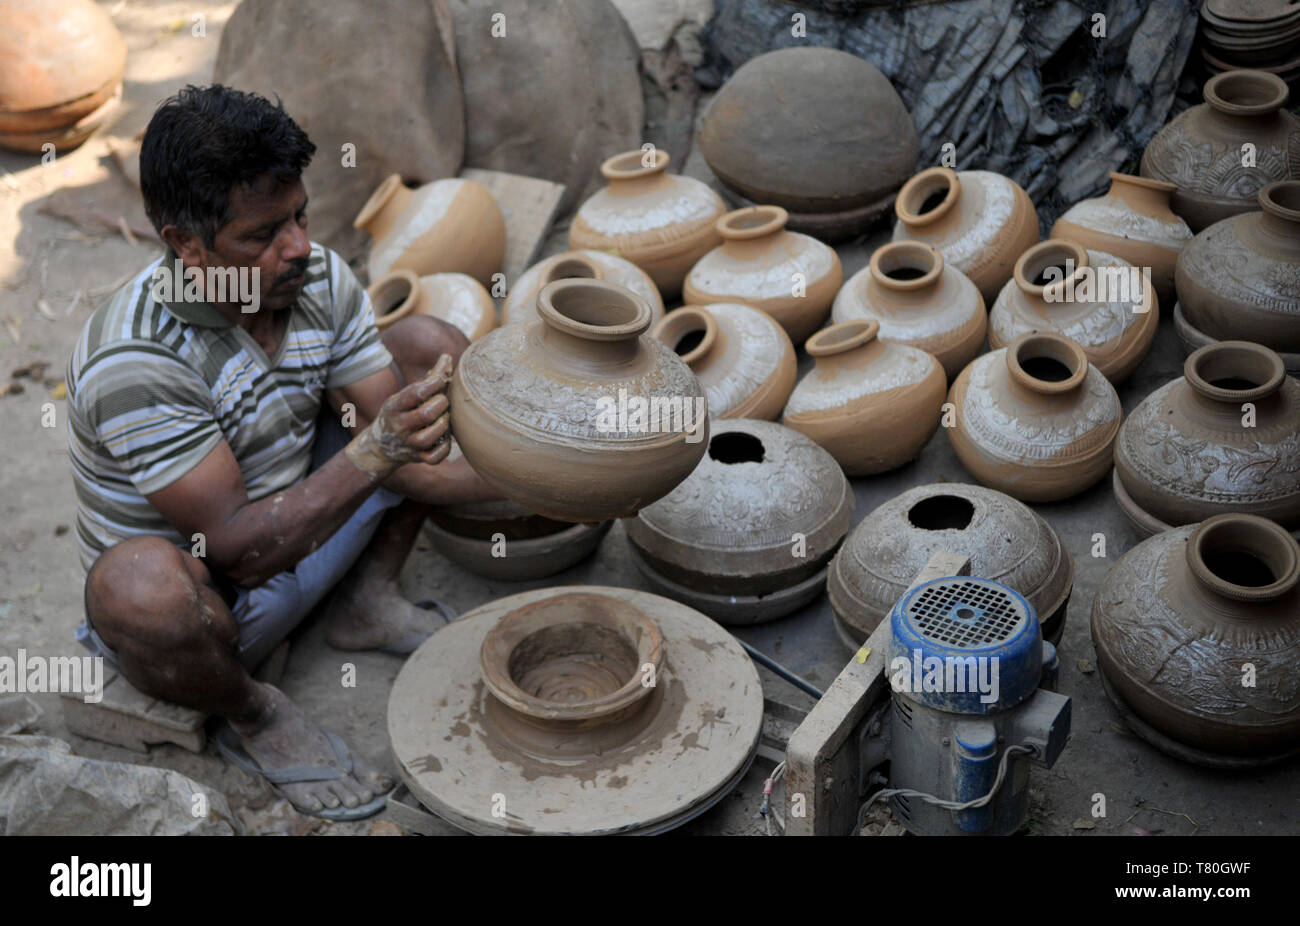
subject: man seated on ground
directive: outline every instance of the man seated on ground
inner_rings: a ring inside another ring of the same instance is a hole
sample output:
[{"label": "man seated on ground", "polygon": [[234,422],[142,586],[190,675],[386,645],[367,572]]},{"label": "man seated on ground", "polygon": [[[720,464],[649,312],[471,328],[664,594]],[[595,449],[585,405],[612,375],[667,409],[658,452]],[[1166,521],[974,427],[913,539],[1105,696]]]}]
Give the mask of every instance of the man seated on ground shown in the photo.
[{"label": "man seated on ground", "polygon": [[[230,723],[217,740],[227,755],[267,777],[300,811],[343,820],[377,812],[392,782],[315,724],[277,688],[254,681],[249,672],[333,590],[321,614],[327,643],[341,650],[381,649],[408,654],[443,621],[400,597],[395,580],[429,507],[495,497],[462,460],[443,462],[450,446],[444,375],[428,375],[444,355],[456,361],[468,342],[458,330],[430,317],[407,317],[378,334],[369,300],[347,264],[306,235],[307,193],[300,178],[316,147],[283,109],[256,95],[214,86],[186,89],[157,109],[143,139],[140,168],[145,208],[169,252],[124,286],[88,320],[69,363],[70,447],[79,506],[77,525],[88,617],[77,638],[150,696],[219,715]],[[203,287],[222,269],[253,279],[241,304],[236,285],[223,302]],[[180,261],[187,279],[157,285]]]}]

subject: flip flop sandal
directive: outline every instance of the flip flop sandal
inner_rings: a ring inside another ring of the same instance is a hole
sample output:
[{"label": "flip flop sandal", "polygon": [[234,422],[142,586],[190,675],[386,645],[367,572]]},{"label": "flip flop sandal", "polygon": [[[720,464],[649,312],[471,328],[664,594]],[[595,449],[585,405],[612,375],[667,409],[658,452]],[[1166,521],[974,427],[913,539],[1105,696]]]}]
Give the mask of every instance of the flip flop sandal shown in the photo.
[{"label": "flip flop sandal", "polygon": [[[397,655],[409,655],[437,631],[432,631],[427,633],[421,632],[409,634],[380,649],[381,652]],[[453,609],[442,603],[432,599],[425,599],[415,603],[416,607],[426,610],[438,612],[448,624],[457,619],[458,615]]]}]

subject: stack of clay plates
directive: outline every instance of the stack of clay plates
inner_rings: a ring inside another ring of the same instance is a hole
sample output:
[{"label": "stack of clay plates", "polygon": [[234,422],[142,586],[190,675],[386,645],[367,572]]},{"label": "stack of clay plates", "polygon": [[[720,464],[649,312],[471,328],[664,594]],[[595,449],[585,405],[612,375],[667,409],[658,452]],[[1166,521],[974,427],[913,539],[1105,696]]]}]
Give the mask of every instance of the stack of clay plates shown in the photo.
[{"label": "stack of clay plates", "polygon": [[1252,68],[1275,73],[1292,87],[1293,95],[1300,87],[1300,5],[1292,0],[1205,0],[1200,11],[1200,29],[1203,39],[1201,54],[1211,74],[1241,68]]}]

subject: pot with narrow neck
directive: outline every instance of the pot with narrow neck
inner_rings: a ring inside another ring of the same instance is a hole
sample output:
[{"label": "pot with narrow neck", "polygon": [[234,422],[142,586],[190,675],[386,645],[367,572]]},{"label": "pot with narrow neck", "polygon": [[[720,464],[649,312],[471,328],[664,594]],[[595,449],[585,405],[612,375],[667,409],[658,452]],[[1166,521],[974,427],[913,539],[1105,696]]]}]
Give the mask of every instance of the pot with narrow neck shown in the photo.
[{"label": "pot with narrow neck", "polygon": [[439,273],[419,277],[409,269],[390,272],[367,288],[375,316],[376,327],[381,331],[403,318],[414,315],[428,315],[456,327],[471,343],[496,327],[496,308],[486,289],[469,275],[458,273]]},{"label": "pot with narrow neck", "polygon": [[657,323],[664,315],[663,301],[657,288],[649,276],[632,262],[606,252],[593,250],[575,250],[561,253],[545,259],[530,267],[512,284],[502,305],[501,325],[525,323],[536,319],[536,297],[543,287],[556,280],[584,278],[606,281],[627,289],[647,301],[651,308],[652,323]]}]

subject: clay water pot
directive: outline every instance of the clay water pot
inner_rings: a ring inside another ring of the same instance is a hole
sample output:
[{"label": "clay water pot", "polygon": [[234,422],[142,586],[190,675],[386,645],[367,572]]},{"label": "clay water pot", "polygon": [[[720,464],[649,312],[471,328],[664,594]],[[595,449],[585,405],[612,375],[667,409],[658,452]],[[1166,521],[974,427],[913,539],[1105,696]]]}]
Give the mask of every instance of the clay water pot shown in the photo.
[{"label": "clay water pot", "polygon": [[459,273],[440,273],[418,277],[411,270],[397,270],[389,273],[372,284],[367,291],[374,309],[377,329],[383,330],[400,319],[412,315],[430,315],[456,327],[473,343],[497,326],[495,304],[485,288],[472,277]]},{"label": "clay water pot", "polygon": [[690,268],[720,241],[714,224],[726,209],[720,197],[708,185],[689,177],[665,173],[670,159],[667,152],[656,148],[653,152],[631,151],[608,158],[601,166],[601,173],[610,183],[581,204],[570,226],[569,243],[571,248],[608,251],[633,263],[648,274],[663,297],[672,298],[680,293],[683,279]]},{"label": "clay water pot", "polygon": [[915,458],[938,426],[947,383],[942,367],[934,357],[914,347],[878,340],[879,323],[870,319],[833,324],[810,338],[804,347],[815,360],[814,367],[796,386],[785,408],[782,423],[806,435],[829,451],[849,476],[870,475],[894,469]]},{"label": "clay water pot", "polygon": [[[1260,187],[1272,181],[1300,179],[1300,119],[1285,110],[1289,89],[1277,75],[1255,70],[1234,70],[1213,76],[1204,84],[1204,103],[1184,111],[1156,134],[1146,148],[1141,161],[1140,175],[1177,185],[1170,202],[1174,212],[1184,218],[1194,233],[1228,217],[1255,210]],[[1243,145],[1254,146],[1255,164],[1243,166]]]},{"label": "clay water pot", "polygon": [[708,423],[703,388],[685,363],[671,349],[646,335],[652,314],[646,301],[619,286],[591,279],[565,279],[548,284],[538,297],[538,321],[496,329],[464,351],[449,389],[452,431],[469,463],[487,483],[532,512],[560,521],[594,522],[632,514],[666,494],[692,472],[707,447]]},{"label": "clay water pot", "polygon": [[354,220],[353,227],[366,230],[373,240],[368,262],[370,280],[378,280],[391,270],[408,269],[421,276],[442,272],[466,273],[487,287],[503,266],[506,236],[505,225],[500,208],[487,188],[473,181],[452,178],[437,180],[410,190],[398,174],[391,174],[380,184]]},{"label": "clay water pot", "polygon": [[[1300,733],[1300,548],[1294,538],[1274,522],[1251,515],[1225,514],[1155,535],[1130,550],[1111,569],[1096,596],[1092,611],[1092,638],[1107,689],[1136,731],[1162,750],[1197,763],[1232,767],[1261,762],[1295,752]],[[1254,666],[1254,685],[1242,684],[1245,665]]]},{"label": "clay water pot", "polygon": [[909,489],[869,513],[848,536],[830,566],[827,588],[838,631],[845,645],[856,651],[893,608],[934,553],[944,551],[970,557],[972,575],[993,579],[1014,589],[1028,600],[1040,617],[1044,638],[1056,644],[1061,639],[1074,577],[1074,561],[1059,535],[1029,507],[1000,492],[974,485],[943,483]]},{"label": "clay water pot", "polygon": [[855,501],[852,488],[834,458],[811,440],[774,422],[738,419],[714,423],[707,453],[692,474],[672,492],[624,522],[636,564],[657,592],[692,606],[723,623],[746,624],[769,620],[792,612],[818,596],[824,587],[827,563],[849,528]]},{"label": "clay water pot", "polygon": [[682,294],[687,303],[704,305],[721,302],[742,302],[768,313],[780,323],[795,343],[801,343],[824,323],[832,301],[843,280],[841,261],[833,249],[809,236],[784,230],[788,213],[778,206],[756,206],[733,211],[719,218],[716,228],[724,243],[701,258],[687,273]]},{"label": "clay water pot", "polygon": [[602,251],[582,250],[561,253],[545,259],[529,268],[512,284],[502,305],[501,325],[524,323],[537,319],[535,305],[537,295],[545,285],[558,279],[587,278],[607,281],[629,290],[647,301],[651,308],[653,322],[657,323],[664,315],[663,301],[654,283],[646,273],[629,261]]},{"label": "clay water pot", "polygon": [[1102,478],[1111,466],[1113,444],[1121,424],[1121,406],[1114,386],[1089,362],[1081,346],[1057,334],[1033,333],[1020,336],[1009,346],[978,357],[958,377],[947,396],[954,409],[955,425],[946,429],[958,458],[979,482],[1029,503],[1059,500],[1078,494]]},{"label": "clay water pot", "polygon": [[893,232],[893,241],[914,240],[925,242],[939,250],[947,264],[965,273],[980,291],[986,304],[992,303],[1011,276],[1016,259],[1038,240],[1038,223],[1033,203],[1023,189],[1012,179],[990,171],[954,171],[943,166],[923,170],[907,181],[899,192],[894,211],[898,219]]},{"label": "clay water pot", "polygon": [[674,349],[694,372],[706,393],[711,418],[749,418],[773,420],[779,417],[794,387],[797,369],[794,347],[785,331],[771,316],[747,305],[720,303],[707,306],[685,306],[672,312],[652,329],[651,336]]},{"label": "clay water pot", "polygon": [[1039,243],[1025,252],[1015,265],[1013,280],[1003,288],[989,315],[989,342],[993,350],[1004,347],[1021,335],[1033,331],[1053,332],[1069,338],[1083,348],[1090,363],[1114,384],[1127,378],[1150,350],[1158,325],[1158,296],[1138,270],[1110,254],[1086,249],[1078,243],[1067,239],[1053,239]]},{"label": "clay water pot", "polygon": [[854,275],[835,297],[831,319],[837,323],[860,319],[874,319],[881,325],[878,336],[881,341],[904,344],[926,351],[939,361],[949,379],[953,378],[982,350],[986,336],[987,314],[982,296],[972,282],[961,271],[945,263],[941,253],[924,242],[902,241],[883,245],[872,254],[869,265]]}]

